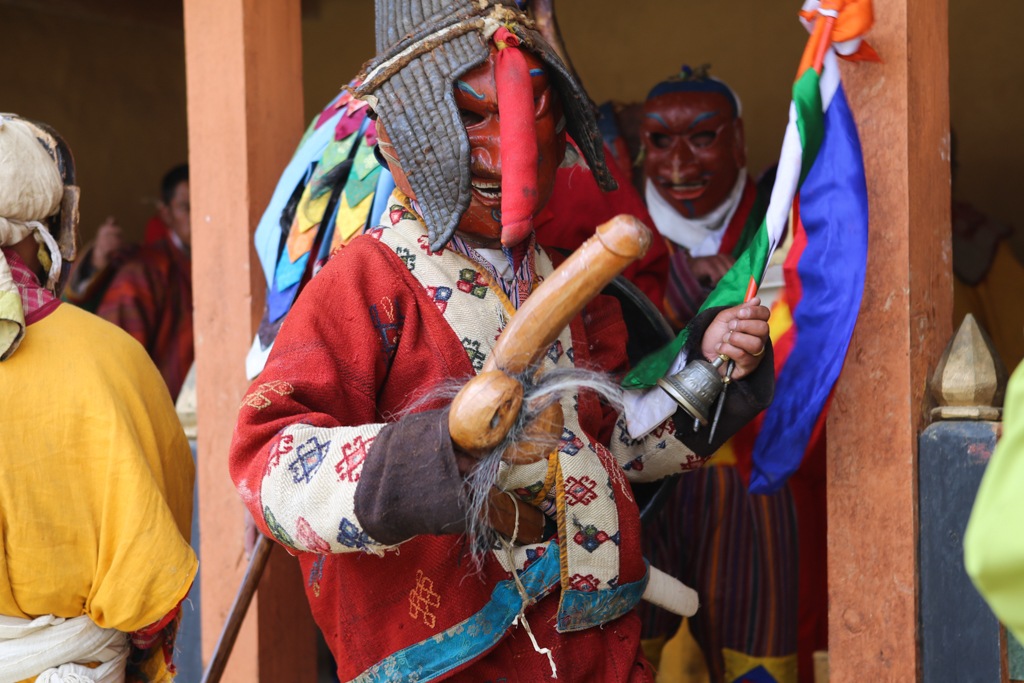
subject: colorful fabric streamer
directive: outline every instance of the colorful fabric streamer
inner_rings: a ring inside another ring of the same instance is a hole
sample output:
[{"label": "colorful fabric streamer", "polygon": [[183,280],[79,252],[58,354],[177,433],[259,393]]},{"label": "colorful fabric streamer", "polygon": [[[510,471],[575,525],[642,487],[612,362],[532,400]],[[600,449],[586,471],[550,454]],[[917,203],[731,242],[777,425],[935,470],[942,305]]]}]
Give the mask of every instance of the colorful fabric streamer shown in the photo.
[{"label": "colorful fabric streamer", "polygon": [[[775,493],[799,466],[845,359],[862,298],[867,252],[868,216],[866,184],[858,132],[841,86],[835,49],[831,46],[833,26],[842,26],[848,53],[870,60],[847,33],[851,25],[866,31],[871,22],[871,5],[869,1],[807,0],[801,16],[817,20],[796,81],[777,176],[767,214],[752,242],[700,308],[741,305],[751,282],[759,286],[794,206],[795,241],[786,263],[787,297],[794,323],[777,362],[778,375],[775,400],[764,416],[752,453],[750,493]],[[642,361],[623,383],[627,389],[650,388],[666,373],[687,340],[685,329],[672,344]]]}]

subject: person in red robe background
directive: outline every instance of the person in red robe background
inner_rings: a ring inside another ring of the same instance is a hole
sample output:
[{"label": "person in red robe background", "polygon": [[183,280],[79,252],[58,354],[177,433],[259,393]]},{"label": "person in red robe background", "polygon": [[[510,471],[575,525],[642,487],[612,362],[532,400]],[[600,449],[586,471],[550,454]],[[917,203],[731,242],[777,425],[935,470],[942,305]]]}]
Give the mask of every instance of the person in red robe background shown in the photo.
[{"label": "person in red robe background", "polygon": [[[732,683],[761,666],[777,683],[797,683],[798,559],[797,520],[789,484],[773,496],[748,495],[741,466],[737,466],[738,449],[731,442],[698,471],[681,479],[661,516],[645,531],[645,555],[653,564],[696,588],[705,607],[689,620],[690,631],[702,650],[711,683]],[[705,298],[745,249],[764,217],[774,180],[774,168],[756,182],[748,176],[742,110],[739,98],[726,84],[708,75],[706,66],[696,70],[684,67],[680,74],[653,87],[639,117],[643,185],[653,220],[670,254],[664,301],[666,315],[677,328],[687,324],[697,313]],[[648,639],[668,639],[679,628],[680,617],[643,603],[639,609]],[[770,307],[781,280],[781,267],[770,268],[760,291]]]},{"label": "person in red robe background", "polygon": [[103,295],[97,310],[99,316],[121,327],[144,346],[163,376],[172,397],[176,398],[194,359],[192,312],[192,288],[190,251],[191,233],[188,165],[183,165],[169,171],[161,185],[162,202],[159,212],[162,222],[169,227],[168,237],[143,246],[121,264]]}]

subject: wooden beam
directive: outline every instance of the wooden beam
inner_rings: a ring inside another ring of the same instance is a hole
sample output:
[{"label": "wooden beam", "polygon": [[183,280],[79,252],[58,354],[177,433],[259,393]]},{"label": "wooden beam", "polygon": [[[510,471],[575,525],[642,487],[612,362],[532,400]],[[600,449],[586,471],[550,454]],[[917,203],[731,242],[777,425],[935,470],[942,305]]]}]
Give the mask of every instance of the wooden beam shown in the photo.
[{"label": "wooden beam", "polygon": [[859,127],[864,154],[871,214],[867,279],[860,319],[833,402],[828,425],[828,548],[830,668],[833,683],[867,680],[912,682],[920,679],[920,647],[918,638],[917,501],[917,438],[926,423],[927,381],[952,333],[952,284],[947,0],[923,3],[910,0],[874,0],[876,26],[867,36],[885,61],[882,65],[844,65],[844,84]]},{"label": "wooden beam", "polygon": [[[193,240],[193,280],[197,369],[202,602],[204,664],[208,662],[247,565],[243,544],[243,507],[228,474],[227,456],[239,406],[249,385],[244,376],[244,360],[262,313],[265,285],[251,236],[280,176],[303,132],[303,109],[300,0],[184,0]],[[315,630],[296,560],[276,548],[227,668],[224,681],[316,681]]]}]

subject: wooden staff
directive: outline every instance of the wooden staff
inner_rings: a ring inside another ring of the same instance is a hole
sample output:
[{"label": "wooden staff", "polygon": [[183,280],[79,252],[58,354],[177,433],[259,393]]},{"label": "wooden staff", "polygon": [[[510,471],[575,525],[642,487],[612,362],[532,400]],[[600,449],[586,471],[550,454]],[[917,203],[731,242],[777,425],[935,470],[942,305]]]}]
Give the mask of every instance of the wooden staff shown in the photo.
[{"label": "wooden staff", "polygon": [[213,655],[203,675],[202,683],[219,683],[226,667],[232,650],[247,612],[257,588],[273,547],[273,542],[262,534],[259,534],[246,572],[218,641]]}]

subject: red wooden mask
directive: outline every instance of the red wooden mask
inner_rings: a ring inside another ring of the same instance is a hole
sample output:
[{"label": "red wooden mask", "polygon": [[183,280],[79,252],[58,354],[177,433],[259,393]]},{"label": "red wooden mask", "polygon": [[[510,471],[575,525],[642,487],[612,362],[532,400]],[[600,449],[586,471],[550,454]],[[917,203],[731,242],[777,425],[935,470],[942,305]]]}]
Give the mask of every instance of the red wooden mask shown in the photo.
[{"label": "red wooden mask", "polygon": [[708,214],[726,200],[736,183],[740,170],[747,164],[742,119],[734,117],[732,105],[723,94],[711,92],[677,92],[659,96],[647,101],[644,107],[641,134],[645,152],[644,172],[661,196],[683,216],[694,218]]},{"label": "red wooden mask", "polygon": [[[497,50],[493,48],[488,61],[457,79],[454,96],[470,141],[471,163],[472,199],[458,226],[458,232],[475,244],[495,249],[501,245],[502,166],[501,162],[502,130],[499,115],[496,76]],[[544,63],[528,50],[522,50],[532,81],[535,117],[538,164],[536,213],[541,211],[553,192],[556,171],[564,159],[566,140],[562,107],[557,93],[551,84]],[[391,169],[399,189],[408,196],[415,197],[407,178],[401,168],[391,162]],[[390,144],[387,133],[378,121],[380,139]]]}]

